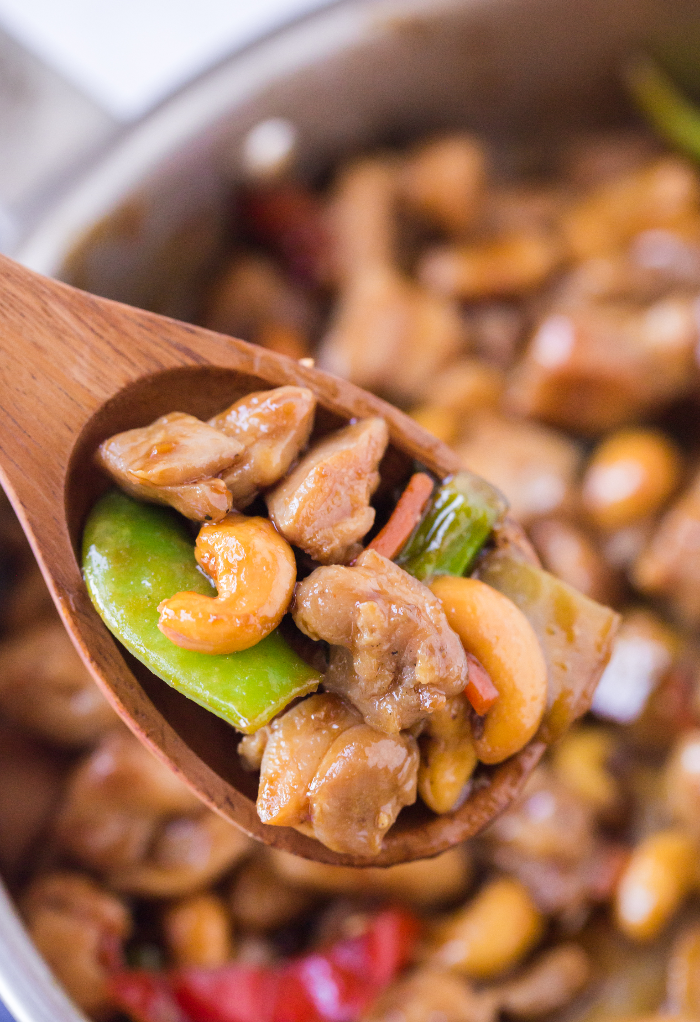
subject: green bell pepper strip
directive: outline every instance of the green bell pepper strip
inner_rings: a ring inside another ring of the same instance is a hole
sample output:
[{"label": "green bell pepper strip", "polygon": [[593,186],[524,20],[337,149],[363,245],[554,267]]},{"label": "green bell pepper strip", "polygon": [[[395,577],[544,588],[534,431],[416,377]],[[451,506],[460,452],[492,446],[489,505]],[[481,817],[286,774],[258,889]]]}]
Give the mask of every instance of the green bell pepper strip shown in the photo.
[{"label": "green bell pepper strip", "polygon": [[213,655],[182,649],[165,637],[158,628],[158,603],[180,591],[190,590],[207,595],[215,595],[211,582],[199,569],[194,557],[194,545],[183,520],[169,509],[141,503],[119,491],[111,491],[99,500],[89,516],[83,536],[83,574],[93,604],[111,632],[136,657],[163,681],[242,731],[251,733],[265,724],[292,700],[316,689],[321,676],[292,651],[277,629],[250,649],[225,655]]},{"label": "green bell pepper strip", "polygon": [[395,562],[420,581],[442,574],[461,576],[470,571],[477,556],[498,520],[505,514],[508,505],[501,493],[489,483],[470,472],[464,471],[446,480],[437,488],[421,521],[414,530]]},{"label": "green bell pepper strip", "polygon": [[634,99],[653,127],[672,145],[700,162],[700,111],[677,87],[672,80],[654,60],[644,55],[637,55],[627,63],[624,72],[626,83]]}]

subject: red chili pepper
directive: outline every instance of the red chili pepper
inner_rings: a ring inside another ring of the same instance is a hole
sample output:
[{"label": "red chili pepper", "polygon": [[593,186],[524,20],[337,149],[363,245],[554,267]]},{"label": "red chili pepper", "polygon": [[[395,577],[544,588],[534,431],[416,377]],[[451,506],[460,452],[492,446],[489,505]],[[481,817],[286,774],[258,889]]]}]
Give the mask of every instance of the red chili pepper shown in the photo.
[{"label": "red chili pepper", "polygon": [[329,236],[324,223],[323,210],[317,197],[309,190],[294,181],[248,188],[241,196],[241,210],[246,228],[253,239],[276,252],[294,276],[312,284],[326,284],[329,278],[330,250]]},{"label": "red chili pepper", "polygon": [[338,941],[326,949],[302,955],[280,966],[268,968],[232,964],[215,969],[187,968],[169,975],[138,972],[118,974],[115,978],[115,1002],[137,1022],[356,1022],[410,959],[419,930],[419,922],[405,910],[392,908],[377,913],[360,936]]},{"label": "red chili pepper", "polygon": [[477,714],[481,716],[485,715],[499,697],[499,693],[485,668],[476,657],[467,651],[466,655],[468,664],[468,683],[465,689],[466,696]]},{"label": "red chili pepper", "polygon": [[306,987],[322,1022],[355,1022],[411,958],[419,930],[418,920],[405,910],[391,908],[378,913],[370,922],[366,931],[358,937],[339,941],[327,950],[304,956],[296,964],[297,973]]},{"label": "red chili pepper", "polygon": [[322,1017],[317,1013],[316,1006],[297,970],[296,965],[292,964],[280,968],[277,973],[278,985],[271,1018],[272,1022],[323,1022]]},{"label": "red chili pepper", "polygon": [[273,1022],[273,1012],[278,992],[279,978],[275,970],[232,963],[216,969],[189,968],[178,971],[172,977],[172,987],[177,1001],[181,1007],[194,1022]]},{"label": "red chili pepper", "polygon": [[167,974],[137,970],[125,971],[113,973],[109,981],[109,993],[115,1005],[135,1022],[190,1022],[178,1003],[168,978]]},{"label": "red chili pepper", "polygon": [[373,920],[367,932],[369,958],[374,982],[381,987],[387,986],[411,959],[420,931],[420,922],[414,915],[403,909],[394,908],[381,911]]}]

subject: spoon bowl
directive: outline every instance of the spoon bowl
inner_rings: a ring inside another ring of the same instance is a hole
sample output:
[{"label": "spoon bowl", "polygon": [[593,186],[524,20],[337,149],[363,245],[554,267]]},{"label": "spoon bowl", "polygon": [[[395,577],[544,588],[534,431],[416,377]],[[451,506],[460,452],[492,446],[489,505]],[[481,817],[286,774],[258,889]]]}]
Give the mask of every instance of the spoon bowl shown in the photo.
[{"label": "spoon bowl", "polygon": [[250,391],[291,384],[309,387],[319,400],[314,434],[318,437],[355,417],[382,416],[387,422],[391,442],[380,468],[383,486],[393,486],[409,476],[415,459],[442,477],[462,468],[456,454],[391,405],[345,381],[246,342],[97,297],[33,273],[0,256],[0,479],[26,532],[64,624],[87,667],[119,716],[156,756],[177,772],[207,805],[257,839],[306,858],[342,865],[388,865],[435,855],[477,833],[514,799],[545,749],[536,740],[501,765],[484,770],[466,802],[454,812],[437,817],[418,803],[403,812],[385,839],[381,854],[371,859],[338,854],[295,830],[262,824],[255,809],[256,779],[243,770],[235,748],[240,737],[229,725],[168,687],[118,644],[92,606],[80,570],[81,535],[88,512],[108,482],[94,467],[95,448],[111,434],[147,424],[168,411],[184,411],[205,419]]}]

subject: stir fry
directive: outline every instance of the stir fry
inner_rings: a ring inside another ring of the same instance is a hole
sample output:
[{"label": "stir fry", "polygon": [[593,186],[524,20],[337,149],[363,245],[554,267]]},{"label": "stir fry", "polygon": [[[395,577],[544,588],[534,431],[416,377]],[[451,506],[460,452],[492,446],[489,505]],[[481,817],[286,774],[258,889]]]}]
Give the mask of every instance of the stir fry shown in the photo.
[{"label": "stir fry", "polygon": [[[206,423],[178,411],[103,441],[97,462],[126,493],[110,492],[94,507],[84,531],[84,574],[93,602],[114,634],[160,678],[247,734],[238,748],[247,769],[259,771],[258,816],[265,824],[294,827],[339,853],[374,857],[402,809],[420,798],[435,812],[448,813],[462,805],[475,786],[489,781],[478,764],[497,765],[519,752],[541,729],[547,741],[584,712],[610,655],[618,617],[534,565],[518,564],[518,548],[502,536],[500,553],[490,547],[505,527],[506,500],[489,484],[466,470],[436,484],[427,472],[414,472],[380,532],[362,547],[377,514],[370,501],[378,488],[390,434],[381,417],[363,418],[311,441],[316,400],[310,389],[288,386],[245,396]],[[184,521],[131,498],[169,505],[200,524],[193,552]],[[285,617],[298,638],[308,639],[305,659],[293,652],[278,629]],[[563,695],[570,708],[553,733],[550,720]],[[570,616],[568,639],[558,642],[563,607]],[[260,493],[259,514],[246,513]],[[481,579],[468,577],[479,558]]]},{"label": "stir fry", "polygon": [[[36,944],[74,1001],[98,1021],[126,1016],[136,1022],[492,1022],[507,1018],[571,1022],[689,1022],[700,1017],[700,919],[697,866],[700,847],[699,555],[700,487],[696,458],[700,273],[700,174],[643,134],[578,139],[551,159],[547,177],[505,179],[484,143],[462,133],[347,162],[323,191],[291,179],[251,183],[239,191],[230,252],[202,302],[202,323],[297,357],[304,357],[394,400],[460,454],[465,473],[440,481],[418,466],[386,503],[376,499],[386,436],[382,420],[364,420],[322,437],[314,435],[313,399],[298,388],[241,396],[206,424],[178,411],[103,444],[101,462],[120,486],[99,503],[86,530],[87,580],[105,618],[114,607],[120,640],[157,673],[244,731],[238,753],[259,776],[258,812],[268,823],[297,826],[330,845],[370,854],[403,807],[419,797],[428,812],[450,813],[490,769],[536,735],[552,744],[521,798],[477,838],[434,859],[383,869],[322,865],[257,846],[206,809],[117,723],[71,651],[8,510],[2,515],[2,555],[6,576],[0,654],[0,864]],[[319,522],[310,500],[336,473],[347,485],[335,519]],[[232,543],[276,567],[257,583],[226,553]],[[525,528],[543,567],[509,536],[502,493]],[[390,750],[392,768],[376,766],[377,743]],[[317,652],[287,640],[289,622]],[[615,638],[608,602],[623,616]]]}]

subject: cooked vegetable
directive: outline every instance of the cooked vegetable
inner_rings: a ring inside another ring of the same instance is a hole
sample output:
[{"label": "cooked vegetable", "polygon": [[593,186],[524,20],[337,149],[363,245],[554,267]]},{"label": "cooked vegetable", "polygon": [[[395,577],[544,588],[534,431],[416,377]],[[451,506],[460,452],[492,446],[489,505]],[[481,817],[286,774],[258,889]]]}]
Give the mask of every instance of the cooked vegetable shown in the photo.
[{"label": "cooked vegetable", "polygon": [[499,697],[499,692],[485,668],[473,654],[467,652],[467,659],[469,671],[469,679],[465,691],[468,699],[477,714],[482,717],[489,711]]},{"label": "cooked vegetable", "polygon": [[479,566],[478,575],[484,582],[506,595],[521,609],[532,625],[539,641],[547,665],[548,683],[547,708],[538,734],[544,741],[553,742],[587,709],[600,676],[609,659],[620,618],[614,611],[595,602],[543,570],[515,558],[507,552],[498,549],[488,552]]},{"label": "cooked vegetable", "polygon": [[117,491],[106,494],[95,506],[87,522],[83,540],[83,572],[92,601],[108,627],[124,646],[154,673],[176,689],[246,733],[261,727],[291,700],[316,688],[320,676],[295,654],[276,631],[250,649],[228,654],[212,655],[179,648],[158,630],[158,605],[173,594],[185,590],[212,596],[211,585],[198,569],[185,524],[171,512],[140,503]]},{"label": "cooked vegetable", "polygon": [[419,931],[418,919],[404,909],[386,909],[369,918],[363,933],[338,940],[329,946],[297,957],[279,965],[261,965],[234,963],[215,969],[190,968],[159,976],[141,971],[116,973],[110,984],[116,1004],[139,1022],[251,1022],[357,1022],[378,994],[382,992],[411,957]]},{"label": "cooked vegetable", "polygon": [[471,569],[478,553],[498,520],[505,514],[507,503],[501,494],[490,484],[466,470],[444,482],[436,491],[425,515],[397,559],[397,563],[416,578],[423,580],[439,574],[463,575]]},{"label": "cooked vegetable", "polygon": [[639,107],[659,133],[672,145],[700,161],[700,110],[689,100],[655,61],[647,55],[639,54],[627,64],[625,71],[627,84]]},{"label": "cooked vegetable", "polygon": [[403,547],[420,520],[426,505],[433,491],[433,480],[425,473],[415,473],[409,481],[386,524],[367,546],[389,559],[394,559]]}]

